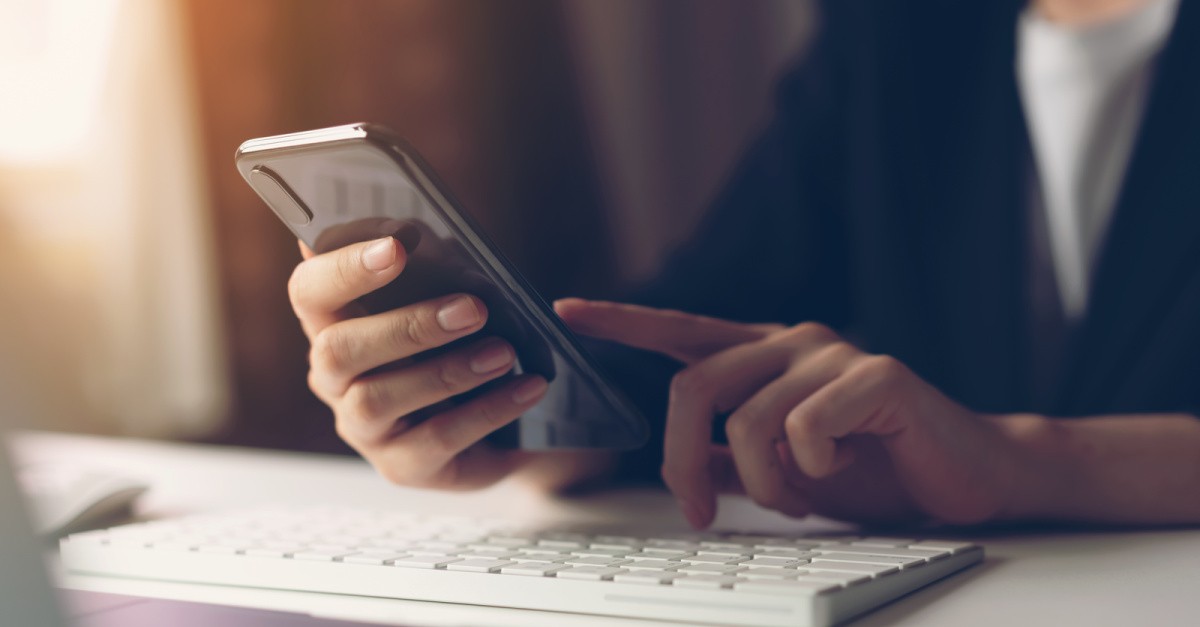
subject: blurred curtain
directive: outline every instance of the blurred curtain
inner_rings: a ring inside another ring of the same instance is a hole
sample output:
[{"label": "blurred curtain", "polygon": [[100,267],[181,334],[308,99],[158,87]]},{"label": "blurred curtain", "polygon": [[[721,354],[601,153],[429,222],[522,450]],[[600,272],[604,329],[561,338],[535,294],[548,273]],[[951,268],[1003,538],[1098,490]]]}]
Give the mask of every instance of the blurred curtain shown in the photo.
[{"label": "blurred curtain", "polygon": [[815,16],[811,0],[564,0],[566,28],[570,34],[589,123],[624,280],[651,276],[666,253],[686,237],[769,112],[772,86],[783,66],[799,55],[813,29]]},{"label": "blurred curtain", "polygon": [[0,4],[0,81],[6,93],[0,101],[0,284],[5,297],[0,312],[0,342],[5,376],[19,379],[41,426],[148,436],[198,437],[212,432],[224,421],[228,391],[205,194],[196,153],[197,137],[177,3],[158,0],[6,0]]}]

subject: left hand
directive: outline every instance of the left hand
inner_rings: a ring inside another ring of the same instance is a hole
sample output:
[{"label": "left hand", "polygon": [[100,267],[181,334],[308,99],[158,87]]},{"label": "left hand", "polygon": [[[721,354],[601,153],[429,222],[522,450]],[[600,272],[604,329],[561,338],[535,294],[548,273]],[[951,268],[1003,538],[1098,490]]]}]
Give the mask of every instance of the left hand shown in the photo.
[{"label": "left hand", "polygon": [[[1016,456],[1010,441],[989,416],[980,415],[951,400],[892,357],[864,353],[821,324],[807,323],[794,326],[743,324],[677,312],[620,304],[567,299],[555,304],[560,316],[579,333],[665,354],[687,365],[672,381],[666,425],[663,476],[693,527],[706,528],[716,515],[715,493],[724,487],[744,490],[757,504],[797,517],[813,513],[863,522],[892,523],[929,519],[958,524],[981,522],[998,516],[1006,505]],[[727,423],[728,448],[713,445],[710,436],[714,415],[732,411]]]}]

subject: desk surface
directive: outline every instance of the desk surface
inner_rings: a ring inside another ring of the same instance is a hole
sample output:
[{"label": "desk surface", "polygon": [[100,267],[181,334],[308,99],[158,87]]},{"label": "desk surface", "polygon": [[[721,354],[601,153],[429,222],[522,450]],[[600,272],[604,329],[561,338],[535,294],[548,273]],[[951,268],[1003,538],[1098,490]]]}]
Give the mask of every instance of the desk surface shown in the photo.
[{"label": "desk surface", "polygon": [[[472,494],[447,494],[399,488],[385,483],[361,460],[327,456],[79,436],[24,434],[13,441],[20,462],[60,462],[112,470],[150,481],[152,488],[139,504],[139,516],[150,517],[266,504],[305,505],[323,504],[495,516],[507,519],[608,524],[649,521],[657,528],[685,528],[668,495],[650,490],[617,490],[571,499],[546,497],[509,482]],[[1200,608],[1200,528],[1139,531],[980,531],[969,536],[988,550],[984,563],[897,601],[856,621],[854,625],[1009,625],[1013,624],[1166,625],[1193,622]],[[635,621],[404,601],[71,576],[63,578],[64,587],[285,610],[397,624],[628,625],[652,624]],[[743,498],[723,498],[716,527],[793,533],[832,526],[828,521],[795,521],[759,509]]]}]

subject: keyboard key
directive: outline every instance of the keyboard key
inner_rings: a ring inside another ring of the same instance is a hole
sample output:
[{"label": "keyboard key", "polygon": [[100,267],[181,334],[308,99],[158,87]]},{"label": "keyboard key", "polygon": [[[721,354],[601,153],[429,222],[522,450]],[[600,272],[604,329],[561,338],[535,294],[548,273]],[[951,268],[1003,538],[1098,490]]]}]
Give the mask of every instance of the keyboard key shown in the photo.
[{"label": "keyboard key", "polygon": [[398,567],[432,569],[441,569],[454,562],[461,561],[460,558],[434,555],[410,555],[410,556],[394,560],[393,565]]},{"label": "keyboard key", "polygon": [[597,535],[592,539],[593,545],[601,543],[628,546],[640,546],[644,541],[632,536],[610,535]]},{"label": "keyboard key", "polygon": [[536,563],[551,564],[549,563],[564,564],[571,558],[570,556],[556,557],[548,555],[534,554],[536,555],[519,554],[511,558],[507,558],[518,563]]},{"label": "keyboard key", "polygon": [[665,570],[676,569],[687,565],[687,563],[680,561],[653,559],[641,559],[630,561],[622,566],[631,570]]},{"label": "keyboard key", "polygon": [[616,559],[608,557],[600,557],[591,556],[587,557],[573,557],[564,562],[569,565],[586,566],[595,566],[599,567],[612,566],[620,566],[628,563],[632,560],[622,559]]},{"label": "keyboard key", "polygon": [[739,555],[735,557],[707,555],[693,555],[695,556],[684,557],[680,561],[691,563],[731,564],[744,560],[749,559],[749,555]]},{"label": "keyboard key", "polygon": [[629,553],[629,550],[619,549],[604,549],[591,547],[593,548],[574,549],[570,551],[573,556],[588,557],[608,557],[610,558],[623,557]]},{"label": "keyboard key", "polygon": [[746,581],[734,583],[734,591],[764,594],[792,596],[816,594],[822,592],[836,590],[841,587],[838,583],[830,581],[810,580],[798,580],[764,581]]},{"label": "keyboard key", "polygon": [[598,541],[591,543],[590,547],[594,549],[609,549],[622,551],[626,553],[638,552],[642,550],[642,544],[634,542]]},{"label": "keyboard key", "polygon": [[518,551],[522,548],[526,548],[533,545],[526,544],[506,545],[502,543],[479,542],[469,543],[465,546],[468,550],[477,551],[508,552],[514,552]]},{"label": "keyboard key", "polygon": [[808,563],[809,560],[801,560],[778,557],[755,557],[755,558],[741,561],[740,565],[750,567],[765,567],[794,568]]},{"label": "keyboard key", "polygon": [[505,560],[488,559],[476,558],[453,562],[446,565],[446,569],[452,571],[474,572],[481,573],[495,573],[500,572],[502,568],[510,566],[517,566],[516,562]]},{"label": "keyboard key", "polygon": [[823,580],[834,581],[842,585],[846,586],[870,580],[872,576],[865,574],[860,574],[843,572],[813,571],[801,569],[798,573],[798,577],[802,579],[813,578]]},{"label": "keyboard key", "polygon": [[957,554],[975,547],[973,543],[965,542],[943,541],[928,540],[912,544],[907,548],[919,550],[948,551],[953,554]]},{"label": "keyboard key", "polygon": [[835,552],[841,554],[862,554],[908,558],[929,561],[950,555],[947,551],[920,550],[904,548],[870,547],[846,546],[844,547],[837,547],[836,551],[830,551],[823,553]]},{"label": "keyboard key", "polygon": [[746,580],[734,576],[713,574],[700,574],[690,575],[691,574],[674,579],[672,585],[679,587],[712,589],[731,588],[736,584],[745,582]]},{"label": "keyboard key", "polygon": [[630,572],[622,568],[594,566],[572,566],[554,573],[557,577],[565,579],[574,579],[598,581],[607,580],[612,580],[615,575],[627,573]]},{"label": "keyboard key", "polygon": [[805,565],[804,570],[812,572],[820,572],[824,571],[856,573],[869,575],[873,577],[895,572],[899,570],[897,567],[881,565],[845,562],[832,562],[818,561]]},{"label": "keyboard key", "polygon": [[243,551],[243,555],[254,557],[281,558],[290,558],[297,552],[305,550],[303,547],[279,548],[263,547],[252,547]]},{"label": "keyboard key", "polygon": [[500,571],[501,574],[545,577],[552,576],[558,571],[562,570],[570,567],[564,564],[539,562],[520,562],[514,565],[502,567]]},{"label": "keyboard key", "polygon": [[642,552],[633,553],[626,555],[627,558],[634,559],[654,559],[678,561],[693,555],[693,553],[687,552],[677,552],[673,553],[669,552],[641,551]]},{"label": "keyboard key", "polygon": [[792,569],[788,569],[776,567],[751,567],[737,573],[738,576],[753,580],[760,579],[774,580],[783,579],[794,579],[799,575],[799,571]]},{"label": "keyboard key", "polygon": [[669,571],[661,570],[638,570],[615,575],[613,581],[617,583],[631,583],[660,585],[669,584],[675,579],[686,576],[685,574]]},{"label": "keyboard key", "polygon": [[464,551],[465,547],[461,545],[455,544],[448,546],[438,544],[431,546],[423,543],[411,546],[407,551],[411,554],[416,555],[441,556],[452,556]]},{"label": "keyboard key", "polygon": [[339,550],[319,549],[311,549],[299,552],[293,555],[293,559],[312,561],[336,561],[347,556],[355,554],[357,551],[343,549]]},{"label": "keyboard key", "polygon": [[569,558],[572,554],[567,550],[555,548],[534,546],[517,549],[520,553],[528,555],[543,555],[555,558]]},{"label": "keyboard key", "polygon": [[731,559],[748,559],[753,552],[748,546],[735,549],[726,549],[702,548],[696,552],[698,556],[725,557]]},{"label": "keyboard key", "polygon": [[348,563],[370,565],[389,565],[396,559],[408,556],[402,553],[382,552],[364,552],[343,557],[342,561]]},{"label": "keyboard key", "polygon": [[477,550],[475,551],[465,551],[456,553],[456,556],[467,559],[472,559],[477,558],[481,559],[504,560],[509,560],[521,554],[513,551]]},{"label": "keyboard key", "polygon": [[909,568],[926,563],[925,558],[896,557],[858,553],[826,553],[813,559],[811,563],[836,562],[848,562],[884,565],[894,565],[903,568]]},{"label": "keyboard key", "polygon": [[[794,540],[779,538],[770,538],[753,543],[753,547],[765,550],[773,548],[788,549],[794,549],[798,548]],[[816,546],[813,544],[808,544],[804,546]]]},{"label": "keyboard key", "polygon": [[766,550],[756,550],[753,555],[756,558],[783,558],[797,560],[809,560],[817,556],[818,553],[793,549],[777,549],[773,548]]},{"label": "keyboard key", "polygon": [[678,572],[698,574],[729,574],[738,572],[746,568],[736,564],[691,564],[678,569]]}]

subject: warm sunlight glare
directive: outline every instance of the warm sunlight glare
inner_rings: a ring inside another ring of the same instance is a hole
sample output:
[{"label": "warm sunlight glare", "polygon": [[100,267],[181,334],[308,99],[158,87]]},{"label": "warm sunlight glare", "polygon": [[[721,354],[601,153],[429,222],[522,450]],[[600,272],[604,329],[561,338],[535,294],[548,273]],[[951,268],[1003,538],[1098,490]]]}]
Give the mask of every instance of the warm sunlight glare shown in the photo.
[{"label": "warm sunlight glare", "polygon": [[111,51],[119,0],[0,0],[0,84],[5,87],[0,102],[0,162],[30,164],[69,161],[83,148],[95,125]]}]

